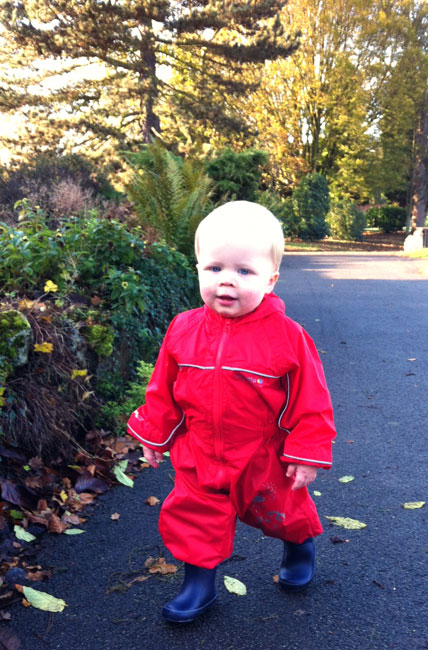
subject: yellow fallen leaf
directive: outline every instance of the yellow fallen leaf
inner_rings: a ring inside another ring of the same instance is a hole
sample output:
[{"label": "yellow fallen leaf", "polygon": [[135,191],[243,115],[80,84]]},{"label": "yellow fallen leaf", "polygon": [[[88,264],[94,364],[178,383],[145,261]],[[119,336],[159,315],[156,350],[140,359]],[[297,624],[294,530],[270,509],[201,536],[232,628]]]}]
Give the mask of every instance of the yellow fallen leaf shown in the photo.
[{"label": "yellow fallen leaf", "polygon": [[419,501],[415,502],[407,502],[403,504],[403,508],[408,509],[418,509],[422,508],[425,504],[427,502],[423,501]]},{"label": "yellow fallen leaf", "polygon": [[73,369],[71,375],[71,379],[75,379],[77,377],[86,377],[87,375],[87,369]]},{"label": "yellow fallen leaf", "polygon": [[44,342],[40,344],[34,344],[34,351],[48,354],[52,353],[53,349],[53,344],[48,342]]},{"label": "yellow fallen leaf", "polygon": [[34,607],[44,611],[57,612],[62,612],[67,605],[64,600],[56,598],[46,593],[24,586],[22,586],[22,592],[26,600]]},{"label": "yellow fallen leaf", "polygon": [[320,491],[314,490],[313,494],[315,495],[313,496],[320,496],[323,494]]},{"label": "yellow fallen leaf", "polygon": [[228,591],[235,594],[239,596],[245,596],[247,593],[247,589],[244,583],[238,580],[228,576],[224,576],[224,583]]},{"label": "yellow fallen leaf", "polygon": [[343,483],[347,483],[352,481],[356,478],[354,476],[350,475],[348,476],[344,476],[338,479],[339,482]]},{"label": "yellow fallen leaf", "polygon": [[333,524],[349,529],[358,530],[367,527],[367,524],[357,520],[349,518],[341,517],[329,516],[325,517],[330,520]]}]

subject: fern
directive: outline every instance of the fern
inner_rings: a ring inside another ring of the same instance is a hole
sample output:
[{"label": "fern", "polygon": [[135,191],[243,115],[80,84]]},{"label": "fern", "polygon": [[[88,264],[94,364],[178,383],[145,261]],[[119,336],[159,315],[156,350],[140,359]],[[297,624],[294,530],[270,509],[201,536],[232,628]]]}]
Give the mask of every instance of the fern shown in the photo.
[{"label": "fern", "polygon": [[134,170],[134,174],[126,189],[129,198],[134,205],[136,213],[143,227],[149,224],[154,227],[161,237],[168,245],[173,246],[188,256],[192,255],[194,234],[199,222],[212,208],[211,198],[214,188],[214,182],[206,173],[202,164],[194,160],[184,160],[165,149],[159,142],[144,146],[140,153],[124,152],[124,157]]}]

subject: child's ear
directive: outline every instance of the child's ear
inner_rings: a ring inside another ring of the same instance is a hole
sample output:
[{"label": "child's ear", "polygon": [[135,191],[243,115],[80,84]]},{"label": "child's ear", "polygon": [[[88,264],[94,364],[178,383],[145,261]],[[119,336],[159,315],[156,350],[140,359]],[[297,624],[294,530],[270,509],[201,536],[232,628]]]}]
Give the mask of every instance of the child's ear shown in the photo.
[{"label": "child's ear", "polygon": [[266,292],[264,293],[271,293],[273,290],[275,286],[279,276],[279,271],[275,271],[270,277],[268,282]]}]

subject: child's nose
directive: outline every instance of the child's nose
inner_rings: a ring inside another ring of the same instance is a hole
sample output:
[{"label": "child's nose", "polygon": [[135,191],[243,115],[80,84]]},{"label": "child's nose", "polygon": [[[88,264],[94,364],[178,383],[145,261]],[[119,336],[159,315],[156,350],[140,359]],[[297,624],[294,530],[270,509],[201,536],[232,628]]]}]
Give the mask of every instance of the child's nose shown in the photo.
[{"label": "child's nose", "polygon": [[233,286],[235,282],[234,274],[232,272],[225,270],[223,270],[220,275],[219,282],[220,286]]}]

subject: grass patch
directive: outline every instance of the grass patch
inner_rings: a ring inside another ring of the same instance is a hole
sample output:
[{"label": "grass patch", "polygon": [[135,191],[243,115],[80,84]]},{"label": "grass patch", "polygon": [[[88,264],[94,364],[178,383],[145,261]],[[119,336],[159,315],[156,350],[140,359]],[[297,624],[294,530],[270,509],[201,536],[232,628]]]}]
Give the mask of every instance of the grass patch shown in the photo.
[{"label": "grass patch", "polygon": [[423,249],[409,253],[408,254],[409,257],[413,258],[428,259],[428,248],[425,248]]}]

